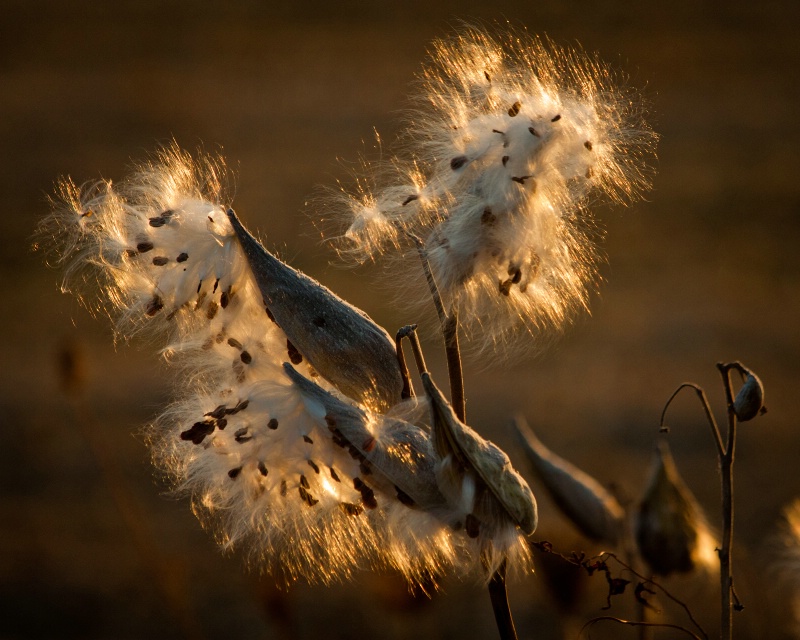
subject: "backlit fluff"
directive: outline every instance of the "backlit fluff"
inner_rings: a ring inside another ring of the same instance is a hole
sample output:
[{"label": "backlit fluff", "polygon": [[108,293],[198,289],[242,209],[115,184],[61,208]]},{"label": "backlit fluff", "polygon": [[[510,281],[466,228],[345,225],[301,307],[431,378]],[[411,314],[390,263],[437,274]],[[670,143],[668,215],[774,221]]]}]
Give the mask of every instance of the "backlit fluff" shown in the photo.
[{"label": "backlit fluff", "polygon": [[422,240],[440,289],[447,302],[460,311],[460,318],[467,331],[485,325],[477,344],[501,344],[524,328],[537,339],[565,325],[578,309],[586,308],[588,291],[596,280],[595,227],[585,206],[600,195],[619,202],[632,201],[648,185],[646,159],[656,138],[642,118],[641,98],[632,91],[614,86],[622,81],[596,58],[523,33],[510,33],[495,39],[474,28],[463,33],[435,44],[400,141],[401,152],[382,165],[372,166],[372,179],[360,179],[354,192],[342,192],[347,227],[340,240],[341,251],[360,260],[375,258],[388,250],[408,247],[412,235]]},{"label": "backlit fluff", "polygon": [[214,530],[222,546],[249,549],[256,564],[292,580],[300,576],[326,582],[348,576],[356,567],[371,565],[397,568],[412,582],[454,567],[487,575],[508,555],[514,560],[527,558],[527,547],[515,523],[500,512],[488,526],[466,533],[464,519],[477,507],[462,495],[451,498],[439,491],[436,474],[441,462],[430,444],[429,414],[424,403],[410,400],[385,414],[346,397],[314,370],[271,317],[233,227],[222,187],[224,172],[221,160],[191,157],[174,147],[164,150],[119,185],[104,181],[81,188],[64,179],[53,214],[41,223],[40,234],[67,272],[66,284],[81,283],[88,305],[97,309],[96,297],[116,319],[119,335],[146,334],[161,344],[168,361],[178,372],[175,401],[149,429],[155,462],[172,478],[176,489],[191,496],[194,512]]}]

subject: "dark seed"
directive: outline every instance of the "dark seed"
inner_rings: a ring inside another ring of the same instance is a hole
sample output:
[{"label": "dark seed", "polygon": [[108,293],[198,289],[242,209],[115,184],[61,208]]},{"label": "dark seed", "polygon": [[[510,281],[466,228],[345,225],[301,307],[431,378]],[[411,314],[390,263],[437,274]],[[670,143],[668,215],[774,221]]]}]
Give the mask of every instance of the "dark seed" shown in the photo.
[{"label": "dark seed", "polygon": [[330,469],[330,474],[332,479],[337,482],[341,482],[341,481],[338,475],[332,466]]},{"label": "dark seed", "polygon": [[558,114],[552,118],[551,121],[552,122],[556,122],[560,120],[562,115]]},{"label": "dark seed", "polygon": [[201,444],[205,437],[214,431],[215,426],[213,422],[197,422],[189,429],[181,432],[180,436],[181,440],[190,441],[194,444],[198,445]]},{"label": "dark seed", "polygon": [[242,345],[239,341],[232,337],[227,339],[227,344],[236,349],[241,351],[242,349]]},{"label": "dark seed", "polygon": [[277,324],[275,319],[269,308],[265,307],[265,311],[268,317],[272,322]]},{"label": "dark seed", "polygon": [[207,319],[212,320],[216,315],[218,310],[218,306],[216,302],[211,301],[209,305],[206,313]]},{"label": "dark seed", "polygon": [[410,195],[403,201],[402,206],[405,206],[411,202],[416,200],[420,197],[419,196],[415,194],[411,194],[413,195]]},{"label": "dark seed", "polygon": [[302,500],[306,502],[310,506],[314,506],[320,501],[316,499],[302,486],[299,487],[299,492]]},{"label": "dark seed", "polygon": [[308,459],[310,460],[307,460],[308,465],[318,474],[320,473],[320,469],[318,465],[312,460]]},{"label": "dark seed", "polygon": [[227,307],[230,301],[230,297],[228,291],[224,291],[221,295],[220,302],[220,306],[224,309]]},{"label": "dark seed", "polygon": [[174,214],[174,210],[170,209],[166,209],[160,214],[160,218],[161,217],[168,221]]},{"label": "dark seed", "polygon": [[518,267],[513,273],[511,280],[512,284],[517,284],[521,281],[522,275],[521,271]]},{"label": "dark seed", "polygon": [[524,184],[526,180],[533,177],[532,175],[525,175],[527,176],[514,177],[510,178],[514,181],[520,184]]},{"label": "dark seed", "polygon": [[468,158],[462,155],[454,158],[451,160],[450,165],[451,169],[455,171],[461,168],[468,162]]},{"label": "dark seed", "polygon": [[206,292],[201,292],[203,293],[200,293],[197,299],[195,306],[195,310],[199,309],[203,304],[205,300],[206,296]]},{"label": "dark seed", "polygon": [[484,75],[487,81],[487,82],[491,82],[491,77],[488,71],[484,71]]},{"label": "dark seed", "polygon": [[514,117],[519,114],[522,104],[518,101],[517,101],[509,108],[508,113],[509,116]]},{"label": "dark seed", "polygon": [[502,157],[502,162],[503,166],[506,166],[510,156],[506,155]]},{"label": "dark seed", "polygon": [[591,142],[591,141],[586,140],[584,143],[585,148],[590,151],[593,149],[593,146]]},{"label": "dark seed", "polygon": [[157,228],[163,226],[167,221],[163,217],[159,216],[157,217],[153,217],[149,218],[149,226]]},{"label": "dark seed", "polygon": [[237,443],[244,443],[249,441],[253,439],[252,436],[247,435],[248,427],[244,427],[239,429],[235,432],[234,437]]},{"label": "dark seed", "polygon": [[148,304],[145,310],[146,315],[150,317],[154,316],[157,312],[164,308],[163,300],[156,294]]},{"label": "dark seed", "polygon": [[252,361],[252,357],[251,355],[248,351],[244,350],[240,355],[240,357],[241,361],[245,364],[250,364]]},{"label": "dark seed", "polygon": [[137,244],[137,251],[140,253],[146,253],[154,248],[153,242],[141,242]]},{"label": "dark seed", "polygon": [[345,514],[352,516],[357,516],[363,513],[364,509],[361,506],[346,502],[341,502],[343,503],[339,503],[340,508],[343,510]]},{"label": "dark seed", "polygon": [[234,478],[238,477],[242,470],[241,466],[232,469],[228,471],[228,476],[232,479],[236,479]]},{"label": "dark seed", "polygon": [[249,404],[249,400],[243,400],[238,403],[235,407],[231,409],[227,408],[225,410],[225,415],[233,415],[247,408]]},{"label": "dark seed", "polygon": [[267,427],[272,430],[276,430],[278,428],[279,424],[278,420],[274,418],[272,418],[267,422]]},{"label": "dark seed", "polygon": [[313,440],[307,435],[303,435],[303,441],[309,444],[313,444]]},{"label": "dark seed", "polygon": [[505,296],[510,296],[510,290],[512,283],[511,279],[499,282],[499,292]]},{"label": "dark seed", "polygon": [[287,338],[287,352],[291,363],[295,365],[299,365],[303,361],[303,357],[292,343]]},{"label": "dark seed", "polygon": [[198,284],[196,293],[199,294],[202,287],[203,281],[204,280],[200,280]]},{"label": "dark seed", "polygon": [[216,419],[220,419],[226,415],[227,411],[227,408],[225,404],[217,406],[213,411],[203,414],[207,417],[210,417]]},{"label": "dark seed", "polygon": [[480,533],[480,521],[471,513],[466,516],[465,525],[467,535],[471,538],[477,538]]},{"label": "dark seed", "polygon": [[267,476],[268,472],[268,470],[264,462],[263,461],[259,461],[258,466],[257,465],[258,470],[262,476]]},{"label": "dark seed", "polygon": [[496,218],[491,209],[492,208],[486,208],[483,212],[481,216],[481,224],[491,226],[495,224]]},{"label": "dark seed", "polygon": [[311,487],[305,475],[300,474],[300,486],[301,486],[307,489]]},{"label": "dark seed", "polygon": [[152,263],[156,266],[163,266],[169,263],[169,258],[163,256],[159,256],[154,258],[153,257]]},{"label": "dark seed", "polygon": [[280,495],[285,497],[287,494],[287,484],[286,480],[282,480],[280,486]]},{"label": "dark seed", "polygon": [[176,262],[181,263],[187,261],[189,257],[187,253],[183,252],[177,256],[176,261]]},{"label": "dark seed", "polygon": [[221,430],[225,429],[228,423],[227,419],[223,418],[222,418],[216,421],[216,427]]},{"label": "dark seed", "polygon": [[134,257],[139,254],[135,251],[130,249],[126,249],[124,253],[125,255],[126,256],[130,258]]},{"label": "dark seed", "polygon": [[213,286],[212,293],[216,293],[217,290],[219,285],[219,279],[217,278]]},{"label": "dark seed", "polygon": [[531,134],[536,137],[540,137],[540,136],[536,130],[535,131],[534,127],[529,127],[528,129]]},{"label": "dark seed", "polygon": [[396,491],[398,500],[403,504],[409,507],[415,506],[415,501],[398,487],[394,486]]}]

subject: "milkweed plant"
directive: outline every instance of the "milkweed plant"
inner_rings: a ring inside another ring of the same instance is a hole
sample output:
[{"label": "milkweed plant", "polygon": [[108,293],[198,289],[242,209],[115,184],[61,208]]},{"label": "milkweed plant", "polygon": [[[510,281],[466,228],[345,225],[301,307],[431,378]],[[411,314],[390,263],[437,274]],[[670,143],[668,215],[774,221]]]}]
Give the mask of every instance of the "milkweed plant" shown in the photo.
[{"label": "milkweed plant", "polygon": [[[365,567],[397,569],[412,584],[433,583],[447,573],[480,576],[488,585],[501,638],[516,638],[506,597],[506,568],[530,572],[538,515],[533,490],[502,450],[480,435],[480,425],[468,426],[465,414],[459,337],[494,362],[521,350],[536,351],[584,309],[597,280],[597,226],[589,207],[599,201],[633,203],[648,187],[655,142],[639,93],[597,57],[515,30],[493,35],[470,26],[435,44],[416,84],[396,148],[380,163],[364,162],[352,181],[317,201],[317,215],[342,258],[382,263],[418,304],[393,335],[317,281],[276,258],[249,233],[231,205],[224,159],[166,145],[120,182],[105,180],[78,186],[68,178],[59,181],[51,212],[38,226],[39,244],[65,273],[63,289],[76,293],[89,308],[110,314],[119,337],[147,336],[175,372],[174,400],[147,429],[153,459],[225,548],[246,549],[253,564],[285,580],[338,581]],[[543,487],[585,535],[614,547],[634,538],[653,575],[693,569],[712,535],[664,446],[638,515],[635,535],[625,529],[629,516],[614,496],[581,470],[547,449],[522,419],[517,420],[520,441]],[[427,371],[414,324],[427,307],[436,310],[448,357],[450,401]],[[403,344],[410,347],[419,374],[410,375]],[[592,565],[611,575],[606,562]]]}]

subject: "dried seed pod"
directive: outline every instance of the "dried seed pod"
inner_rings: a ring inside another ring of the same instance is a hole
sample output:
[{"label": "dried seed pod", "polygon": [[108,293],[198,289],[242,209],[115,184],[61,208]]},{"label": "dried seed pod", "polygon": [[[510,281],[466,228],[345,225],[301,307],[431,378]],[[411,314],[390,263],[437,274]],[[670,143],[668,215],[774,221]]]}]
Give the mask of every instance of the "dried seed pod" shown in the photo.
[{"label": "dried seed pod", "polygon": [[[535,531],[538,521],[537,505],[534,496],[526,482],[512,467],[508,456],[494,444],[484,439],[457,418],[453,410],[427,372],[423,372],[421,376],[424,388],[431,403],[434,428],[434,445],[440,457],[445,459],[450,455],[457,464],[456,473],[464,474],[473,471],[485,485],[511,520],[526,534],[531,534]],[[483,523],[487,520],[485,516],[479,518]]]},{"label": "dried seed pod", "polygon": [[737,417],[742,422],[751,420],[765,411],[764,404],[764,390],[763,385],[759,378],[755,374],[747,370],[746,377],[743,385],[736,396],[733,407]]},{"label": "dried seed pod", "polygon": [[606,544],[613,545],[617,543],[621,534],[625,516],[624,510],[615,497],[606,490],[599,482],[577,467],[549,450],[536,436],[523,418],[519,417],[514,422],[515,429],[535,471],[557,505],[581,532],[591,539]]},{"label": "dried seed pod", "polygon": [[368,405],[384,411],[400,401],[403,381],[393,341],[388,334],[364,313],[341,299],[316,281],[290,267],[273,256],[244,228],[233,211],[229,210],[228,215],[265,302],[275,320],[298,352],[310,362],[314,369],[346,395]]},{"label": "dried seed pod", "polygon": [[684,573],[689,572],[701,565],[712,565],[715,555],[712,537],[701,509],[691,493],[680,477],[666,442],[660,442],[651,478],[636,515],[635,530],[636,541],[641,555],[654,573],[664,576],[677,572]]}]

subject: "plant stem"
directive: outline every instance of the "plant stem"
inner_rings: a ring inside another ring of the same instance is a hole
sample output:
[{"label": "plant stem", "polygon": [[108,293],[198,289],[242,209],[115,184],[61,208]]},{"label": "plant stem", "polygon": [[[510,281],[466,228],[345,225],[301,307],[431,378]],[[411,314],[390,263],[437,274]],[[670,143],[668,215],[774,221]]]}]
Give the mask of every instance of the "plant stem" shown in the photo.
[{"label": "plant stem", "polygon": [[517,640],[517,636],[510,610],[507,594],[506,583],[506,577],[507,561],[503,560],[501,564],[493,575],[489,582],[488,587],[496,622],[501,640]]},{"label": "plant stem", "polygon": [[732,605],[733,591],[732,552],[734,513],[734,502],[733,469],[735,450],[737,419],[734,409],[734,402],[730,377],[730,368],[739,368],[735,365],[718,363],[717,367],[722,375],[726,396],[728,419],[728,428],[727,439],[724,451],[720,456],[721,481],[722,485],[723,527],[722,545],[719,550],[720,570],[721,602],[721,640],[730,640],[732,636],[732,628],[733,624],[732,615],[733,609]]},{"label": "plant stem", "polygon": [[464,386],[458,334],[458,318],[457,311],[453,308],[443,325],[443,331],[451,394],[451,402],[456,415],[462,422],[466,423]]}]

